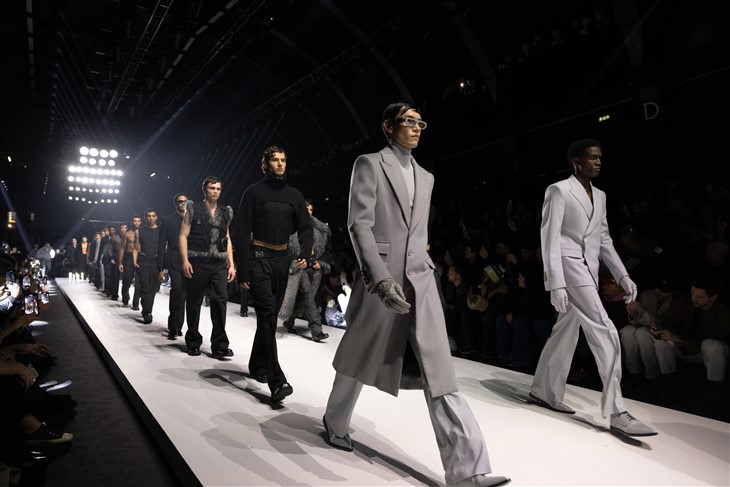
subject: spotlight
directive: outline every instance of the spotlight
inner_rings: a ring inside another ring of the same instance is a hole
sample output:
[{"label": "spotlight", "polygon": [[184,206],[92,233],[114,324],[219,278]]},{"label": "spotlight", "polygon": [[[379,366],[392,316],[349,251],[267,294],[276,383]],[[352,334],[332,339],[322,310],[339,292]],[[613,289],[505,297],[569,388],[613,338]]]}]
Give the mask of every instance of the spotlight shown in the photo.
[{"label": "spotlight", "polygon": [[100,152],[100,156],[104,158],[108,157],[109,153],[106,149],[102,149]]},{"label": "spotlight", "polygon": [[95,165],[97,161],[96,160],[95,158],[91,158],[87,161],[90,163],[88,164]]},{"label": "spotlight", "polygon": [[115,150],[113,149],[109,151],[109,156],[112,158],[116,158],[118,156],[118,152]]},{"label": "spotlight", "polygon": [[89,154],[94,157],[98,156],[99,153],[97,149],[95,148],[90,148],[89,150]]},{"label": "spotlight", "polygon": [[80,162],[82,163],[86,163],[88,162],[88,158],[85,156],[81,156],[80,158]]},{"label": "spotlight", "polygon": [[86,147],[84,146],[80,148],[80,154],[84,155],[88,155],[89,153],[89,149]]}]

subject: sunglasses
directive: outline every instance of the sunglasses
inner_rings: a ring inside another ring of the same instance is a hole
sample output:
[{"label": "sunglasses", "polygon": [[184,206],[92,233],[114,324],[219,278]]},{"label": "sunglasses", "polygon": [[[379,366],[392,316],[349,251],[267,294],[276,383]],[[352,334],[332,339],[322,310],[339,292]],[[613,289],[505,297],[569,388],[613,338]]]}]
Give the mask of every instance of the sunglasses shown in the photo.
[{"label": "sunglasses", "polygon": [[175,203],[178,204],[182,204],[188,201],[186,200],[176,200]]}]

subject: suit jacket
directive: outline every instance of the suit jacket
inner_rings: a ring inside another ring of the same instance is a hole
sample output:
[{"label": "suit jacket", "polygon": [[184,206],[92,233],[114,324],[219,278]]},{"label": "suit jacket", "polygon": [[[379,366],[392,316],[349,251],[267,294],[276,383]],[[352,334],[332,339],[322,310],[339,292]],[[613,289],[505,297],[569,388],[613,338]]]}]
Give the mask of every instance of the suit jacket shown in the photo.
[{"label": "suit jacket", "polygon": [[[398,395],[411,319],[415,321],[415,333],[430,394],[434,397],[458,391],[448,342],[443,312],[435,280],[435,266],[427,252],[430,200],[435,178],[412,160],[415,180],[414,204],[411,212],[407,189],[397,159],[391,148],[387,147],[379,152],[360,156],[355,162],[352,173],[349,200],[348,228],[360,269],[355,279],[346,313],[347,328],[337,350],[333,364],[337,371],[393,395]],[[387,309],[373,291],[378,282],[391,277],[402,286],[407,279],[416,295],[410,297],[411,310],[405,317]]]},{"label": "suit jacket", "polygon": [[183,217],[174,211],[172,214],[162,217],[159,223],[160,230],[159,237],[158,264],[158,268],[172,269],[178,271],[182,271],[182,259],[179,250],[179,237],[180,229]]},{"label": "suit jacket", "polygon": [[586,191],[576,177],[572,175],[567,179],[555,183],[547,187],[542,210],[541,237],[545,289],[549,291],[564,287],[599,286],[599,266],[601,260],[617,282],[628,274],[614,247],[609,232],[606,215],[606,194],[592,185],[593,200],[592,204]]}]

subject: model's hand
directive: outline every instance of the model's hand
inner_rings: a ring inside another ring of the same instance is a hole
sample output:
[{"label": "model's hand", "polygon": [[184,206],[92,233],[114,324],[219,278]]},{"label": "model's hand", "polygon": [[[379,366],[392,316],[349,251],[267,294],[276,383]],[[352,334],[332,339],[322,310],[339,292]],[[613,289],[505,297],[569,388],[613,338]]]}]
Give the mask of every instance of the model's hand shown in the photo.
[{"label": "model's hand", "polygon": [[304,269],[308,267],[308,261],[305,259],[304,259],[301,258],[296,260],[296,268],[300,269]]},{"label": "model's hand", "polygon": [[192,266],[189,262],[185,262],[183,265],[183,273],[186,278],[192,278],[193,270]]},{"label": "model's hand", "polygon": [[559,313],[566,313],[568,304],[568,297],[567,293],[566,288],[558,288],[550,291],[551,303],[554,307]]},{"label": "model's hand", "polygon": [[624,276],[619,282],[619,284],[624,291],[625,291],[627,295],[624,299],[626,303],[632,302],[636,299],[638,292],[637,286],[628,276]]},{"label": "model's hand", "polygon": [[123,273],[124,272],[124,268],[123,264],[120,263],[118,267],[120,273]]},{"label": "model's hand", "polygon": [[391,278],[386,278],[378,283],[375,289],[382,302],[386,307],[399,314],[404,314],[409,312],[411,305],[406,300],[401,286]]},{"label": "model's hand", "polygon": [[233,281],[236,277],[236,271],[234,266],[229,266],[227,270],[227,282],[229,283]]}]

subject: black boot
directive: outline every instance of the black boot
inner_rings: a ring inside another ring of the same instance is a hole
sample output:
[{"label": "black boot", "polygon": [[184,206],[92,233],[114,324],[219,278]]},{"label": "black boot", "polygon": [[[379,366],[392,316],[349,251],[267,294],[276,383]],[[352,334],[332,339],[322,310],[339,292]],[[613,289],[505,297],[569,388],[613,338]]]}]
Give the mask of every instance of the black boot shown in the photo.
[{"label": "black boot", "polygon": [[329,337],[329,335],[323,332],[321,324],[315,323],[317,324],[309,324],[309,328],[312,338],[316,342],[320,342],[325,339]]}]

